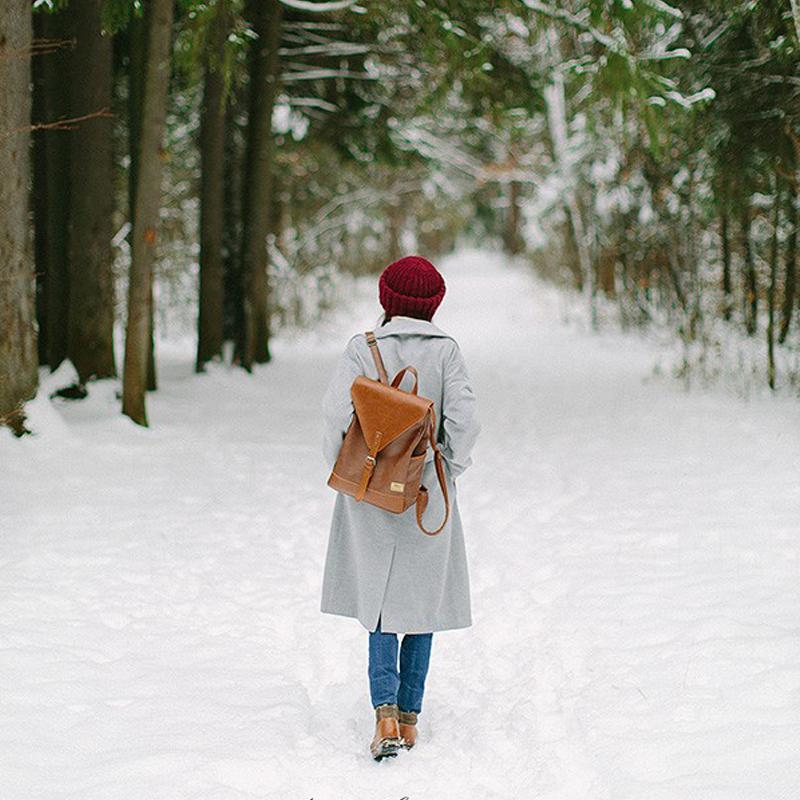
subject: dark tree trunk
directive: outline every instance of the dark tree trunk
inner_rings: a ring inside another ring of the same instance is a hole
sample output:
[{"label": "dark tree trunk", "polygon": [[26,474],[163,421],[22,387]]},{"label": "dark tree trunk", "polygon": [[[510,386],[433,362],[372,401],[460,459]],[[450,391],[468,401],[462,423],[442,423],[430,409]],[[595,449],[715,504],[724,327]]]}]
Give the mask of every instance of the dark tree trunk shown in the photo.
[{"label": "dark tree trunk", "polygon": [[585,281],[589,278],[584,276],[583,272],[581,252],[581,246],[576,228],[574,223],[575,215],[574,213],[575,209],[571,209],[565,202],[563,206],[565,215],[565,250],[568,255],[568,263],[573,279],[573,285],[576,290],[583,291]]},{"label": "dark tree trunk", "polygon": [[240,118],[242,104],[241,91],[234,88],[228,96],[226,107],[225,125],[223,241],[224,290],[223,294],[224,310],[224,338],[238,344],[243,341],[243,306],[241,269],[242,265],[241,250],[242,233],[241,216],[243,195],[242,178],[242,133]]},{"label": "dark tree trunk", "polygon": [[278,50],[281,34],[282,6],[279,0],[252,0],[248,5],[248,15],[256,35],[250,47],[250,86],[246,160],[245,158],[242,259],[244,310],[243,338],[239,350],[241,364],[249,371],[254,363],[264,363],[270,360],[269,343],[269,304],[267,236],[269,232],[271,185],[274,151],[271,123],[279,76],[280,64]]},{"label": "dark tree trunk", "polygon": [[[36,313],[38,330],[37,345],[39,365],[49,364],[47,349],[47,320],[46,283],[48,270],[47,257],[47,232],[46,228],[48,216],[46,179],[47,175],[47,167],[45,131],[41,131],[32,139],[32,199],[34,226],[34,257],[36,280]],[[46,78],[43,61],[46,56],[41,55],[31,59],[32,83],[32,123],[35,125],[47,122]],[[33,32],[34,42],[39,42],[41,47],[48,36],[48,32],[45,23],[51,14],[42,12],[33,15]]]},{"label": "dark tree trunk", "polygon": [[146,387],[148,391],[155,391],[157,388],[157,379],[155,353],[155,325],[153,284],[154,280],[152,265],[150,275],[150,284],[148,294],[148,338]]},{"label": "dark tree trunk", "polygon": [[[69,178],[70,133],[63,130],[38,130],[34,134],[34,218],[37,283],[37,308],[39,319],[39,361],[54,371],[67,356],[69,291],[68,241],[69,209]],[[66,12],[53,13],[41,11],[33,14],[37,38],[49,40],[51,50],[33,56],[34,84],[34,122],[51,123],[69,116],[68,95],[64,88],[69,79],[70,61]]]},{"label": "dark tree trunk", "polygon": [[[76,368],[81,382],[116,375],[113,344],[114,303],[112,262],[113,208],[113,190],[112,119],[107,116],[82,121],[71,133],[69,259],[70,270],[68,355]],[[110,113],[112,101],[112,37],[101,32],[103,0],[72,0],[69,9],[76,46],[72,59],[73,73],[78,79],[71,81],[71,116],[81,116],[104,111]]]},{"label": "dark tree trunk", "polygon": [[219,3],[210,25],[204,69],[205,75],[204,93],[201,114],[200,148],[201,162],[200,217],[200,257],[197,371],[202,371],[206,362],[222,356],[223,332],[223,239],[224,217],[225,115],[224,49],[229,27],[227,11],[224,3]]},{"label": "dark tree trunk", "polygon": [[748,335],[752,335],[756,333],[758,325],[758,291],[756,269],[751,239],[751,212],[748,204],[742,209],[740,221],[743,257],[744,261],[745,305],[745,324]]},{"label": "dark tree trunk", "polygon": [[[129,26],[129,62],[128,107],[129,153],[130,163],[128,181],[129,209],[131,225],[131,242],[136,202],[136,191],[138,171],[138,154],[141,131],[145,72],[147,61],[147,33],[152,4],[149,0],[145,4],[143,14],[132,17]],[[153,293],[152,285],[153,277],[151,272],[148,296],[148,319],[149,339],[147,358],[147,390],[152,391],[157,388],[157,381],[155,359],[155,335]]]},{"label": "dark tree trunk", "polygon": [[731,272],[730,224],[729,221],[729,211],[727,207],[723,206],[720,216],[720,226],[722,270],[723,314],[724,319],[729,320],[731,317],[733,305],[733,292]]},{"label": "dark tree trunk", "polygon": [[[140,139],[143,83],[146,62],[147,24],[144,11],[141,15],[132,16],[128,28],[128,55],[129,59],[128,82],[128,145],[129,155],[128,184],[129,218],[132,226],[135,209],[138,157],[138,143]],[[149,2],[144,8],[149,8]]]},{"label": "dark tree trunk", "polygon": [[170,67],[173,9],[172,0],[152,0],[147,17],[147,58],[142,97],[141,124],[137,155],[137,181],[135,191],[135,209],[133,221],[131,262],[123,387],[123,412],[140,425],[147,425],[145,394],[147,386],[148,354],[150,335],[151,278],[156,246],[161,194],[161,152],[166,112]]},{"label": "dark tree trunk", "polygon": [[798,229],[797,182],[793,179],[789,181],[789,190],[787,194],[787,212],[790,228],[786,249],[784,293],[783,297],[781,326],[778,339],[779,343],[785,343],[791,324],[796,298],[796,272]]},{"label": "dark tree trunk", "polygon": [[606,297],[611,298],[616,298],[616,272],[619,255],[616,247],[610,245],[600,251],[597,261],[597,285]]},{"label": "dark tree trunk", "polygon": [[779,234],[780,209],[781,199],[781,184],[776,172],[773,224],[773,232],[770,251],[770,279],[767,293],[768,315],[767,335],[768,381],[769,388],[775,390],[775,361],[774,356],[775,332],[775,303],[779,246],[778,238]]},{"label": "dark tree trunk", "polygon": [[31,67],[29,54],[32,36],[31,4],[26,0],[5,0],[0,15],[0,175],[2,179],[2,194],[0,198],[0,425],[6,424],[19,433],[24,431],[23,404],[35,394],[38,380],[34,268],[28,228],[29,186],[29,160],[31,105],[30,87]]},{"label": "dark tree trunk", "polygon": [[513,180],[509,183],[508,211],[506,218],[503,243],[505,252],[510,255],[516,255],[520,253],[524,250],[524,242],[520,230],[521,221],[520,204],[520,200],[521,186],[519,181]]}]

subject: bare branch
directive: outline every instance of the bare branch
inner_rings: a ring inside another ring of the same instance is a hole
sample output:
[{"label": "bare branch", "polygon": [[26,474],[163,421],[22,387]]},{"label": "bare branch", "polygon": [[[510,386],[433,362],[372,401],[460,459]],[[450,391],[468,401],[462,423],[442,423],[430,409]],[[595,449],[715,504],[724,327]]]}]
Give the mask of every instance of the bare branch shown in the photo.
[{"label": "bare branch", "polygon": [[107,118],[113,118],[114,115],[109,108],[105,108],[85,115],[48,122],[37,123],[21,128],[0,132],[0,141],[20,133],[28,131],[33,132],[44,130],[73,130],[78,124],[92,119]]}]

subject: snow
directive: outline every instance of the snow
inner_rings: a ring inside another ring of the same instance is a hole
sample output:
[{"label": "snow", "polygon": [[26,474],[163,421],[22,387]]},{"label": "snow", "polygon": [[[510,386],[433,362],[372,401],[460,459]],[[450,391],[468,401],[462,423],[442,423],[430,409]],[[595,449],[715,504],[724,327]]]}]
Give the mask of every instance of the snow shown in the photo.
[{"label": "snow", "polygon": [[442,261],[449,290],[436,322],[459,338],[475,382],[484,428],[472,467],[458,482],[473,589],[473,627],[436,634],[417,749],[377,764],[366,750],[374,721],[367,694],[366,633],[357,622],[317,611],[332,501],[321,456],[320,397],[341,348],[352,332],[371,326],[378,313],[373,282],[362,282],[351,305],[310,332],[286,331],[273,343],[274,361],[249,375],[223,366],[193,376],[191,342],[161,343],[160,390],[148,397],[151,429],[138,428],[119,414],[115,380],[94,384],[88,400],[71,404],[46,397],[70,378],[70,368],[51,378],[30,411],[36,435],[17,440],[0,431],[0,621],[0,797],[13,800],[240,799],[533,798],[540,800],[787,800],[800,786],[800,613],[798,542],[800,495],[796,400],[756,397],[748,401],[711,389],[690,391],[652,374],[653,344],[618,334],[592,335],[562,321],[563,297],[518,266],[478,251],[462,251]]}]

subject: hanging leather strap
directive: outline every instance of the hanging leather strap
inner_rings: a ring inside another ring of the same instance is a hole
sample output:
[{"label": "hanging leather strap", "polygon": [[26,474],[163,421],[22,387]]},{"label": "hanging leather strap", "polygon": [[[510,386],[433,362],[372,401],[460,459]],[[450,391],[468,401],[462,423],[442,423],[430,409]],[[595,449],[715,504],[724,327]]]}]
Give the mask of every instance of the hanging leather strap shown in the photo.
[{"label": "hanging leather strap", "polygon": [[436,426],[436,417],[435,410],[431,408],[432,419],[429,431],[429,440],[434,453],[434,462],[439,484],[445,503],[445,516],[439,527],[432,531],[427,530],[422,523],[422,516],[427,506],[428,500],[428,489],[422,486],[417,497],[416,508],[417,525],[423,533],[433,536],[437,534],[445,527],[450,515],[450,505],[442,456],[435,438]]},{"label": "hanging leather strap", "polygon": [[370,330],[365,333],[366,339],[371,351],[377,370],[380,382],[387,385],[389,384],[388,374],[387,374],[377,343],[374,332]]}]

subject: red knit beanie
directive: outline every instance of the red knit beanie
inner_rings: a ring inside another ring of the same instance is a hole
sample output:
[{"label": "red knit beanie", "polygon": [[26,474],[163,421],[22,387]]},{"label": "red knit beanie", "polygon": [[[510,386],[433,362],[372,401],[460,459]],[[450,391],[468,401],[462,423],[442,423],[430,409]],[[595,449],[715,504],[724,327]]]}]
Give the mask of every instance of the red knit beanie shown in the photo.
[{"label": "red knit beanie", "polygon": [[446,289],[444,279],[431,262],[421,256],[411,255],[402,258],[392,263],[384,269],[379,278],[379,300],[388,317],[398,315],[407,316],[430,320],[444,297]]}]

